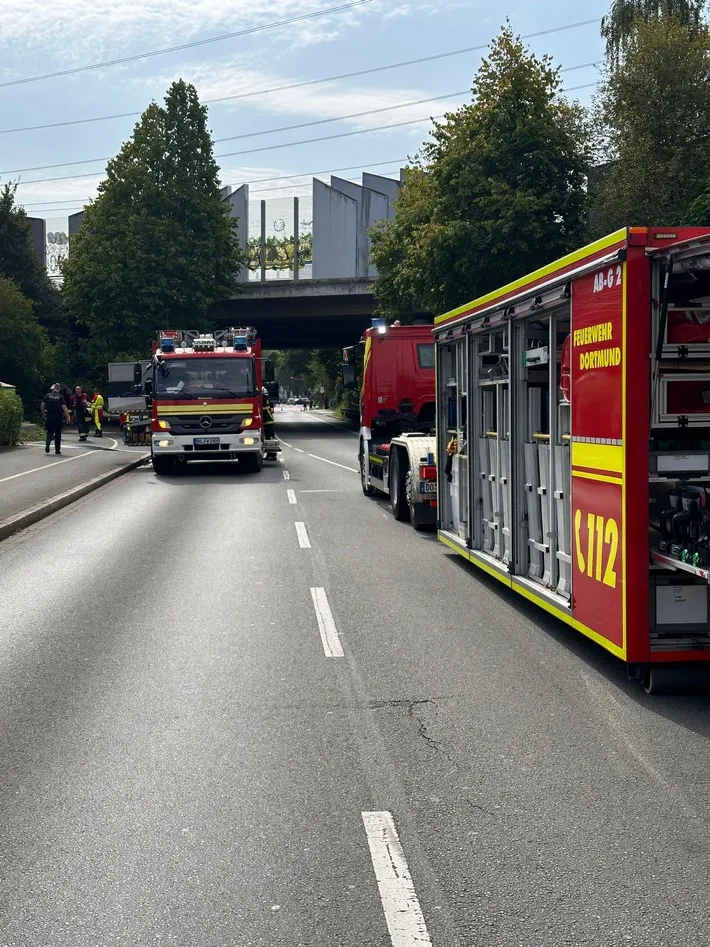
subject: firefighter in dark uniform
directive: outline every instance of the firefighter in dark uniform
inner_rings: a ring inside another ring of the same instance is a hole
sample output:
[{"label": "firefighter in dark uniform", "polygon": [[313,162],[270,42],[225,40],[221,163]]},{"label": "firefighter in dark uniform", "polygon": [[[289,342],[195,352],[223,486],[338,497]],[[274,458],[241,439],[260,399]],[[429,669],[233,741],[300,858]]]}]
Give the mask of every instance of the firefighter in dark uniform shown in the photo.
[{"label": "firefighter in dark uniform", "polygon": [[89,420],[90,413],[88,399],[81,386],[76,386],[74,395],[72,399],[72,404],[75,422],[77,426],[80,442],[86,441],[89,434]]},{"label": "firefighter in dark uniform", "polygon": [[276,438],[276,428],[273,411],[266,388],[262,388],[262,397],[263,405],[262,409],[264,425],[264,436],[265,440],[272,440]]}]

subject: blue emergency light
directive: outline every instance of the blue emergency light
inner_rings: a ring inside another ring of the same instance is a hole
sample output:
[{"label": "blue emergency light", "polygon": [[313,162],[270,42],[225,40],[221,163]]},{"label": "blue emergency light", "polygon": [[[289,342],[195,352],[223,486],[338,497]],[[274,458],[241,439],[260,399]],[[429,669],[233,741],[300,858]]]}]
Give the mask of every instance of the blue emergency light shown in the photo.
[{"label": "blue emergency light", "polygon": [[163,353],[175,352],[175,341],[173,338],[165,337],[161,337],[160,342],[160,347]]},{"label": "blue emergency light", "polygon": [[234,347],[235,351],[246,351],[248,347],[247,341],[247,337],[244,335],[239,335],[234,337]]},{"label": "blue emergency light", "polygon": [[372,323],[372,327],[377,329],[378,333],[383,334],[386,332],[387,325],[387,321],[385,319],[373,317],[371,321]]}]

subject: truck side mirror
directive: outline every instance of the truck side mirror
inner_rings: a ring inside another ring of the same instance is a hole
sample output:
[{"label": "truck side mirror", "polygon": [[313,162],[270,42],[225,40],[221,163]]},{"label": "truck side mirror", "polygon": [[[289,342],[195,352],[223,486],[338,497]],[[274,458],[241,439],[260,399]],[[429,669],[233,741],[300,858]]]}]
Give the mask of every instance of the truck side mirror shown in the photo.
[{"label": "truck side mirror", "polygon": [[346,389],[356,389],[357,385],[355,366],[348,364],[343,364],[342,366],[343,384]]},{"label": "truck side mirror", "polygon": [[264,382],[269,383],[274,382],[274,364],[272,360],[267,359],[264,362],[263,374],[264,378],[263,377]]},{"label": "truck side mirror", "polygon": [[142,390],[143,376],[143,368],[140,362],[135,362],[133,370],[133,381],[134,389]]}]

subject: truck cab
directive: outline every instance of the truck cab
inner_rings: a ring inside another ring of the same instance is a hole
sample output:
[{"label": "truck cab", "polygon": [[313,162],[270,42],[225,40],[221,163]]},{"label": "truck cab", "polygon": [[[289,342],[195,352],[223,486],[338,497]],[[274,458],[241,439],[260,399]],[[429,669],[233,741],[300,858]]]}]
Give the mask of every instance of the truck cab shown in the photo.
[{"label": "truck cab", "polygon": [[426,325],[406,326],[379,324],[365,331],[360,347],[345,350],[344,380],[346,387],[356,387],[354,362],[361,354],[360,429],[359,463],[363,493],[369,497],[382,492],[388,496],[396,519],[409,520],[416,529],[436,523],[435,398],[434,350],[431,326]]}]

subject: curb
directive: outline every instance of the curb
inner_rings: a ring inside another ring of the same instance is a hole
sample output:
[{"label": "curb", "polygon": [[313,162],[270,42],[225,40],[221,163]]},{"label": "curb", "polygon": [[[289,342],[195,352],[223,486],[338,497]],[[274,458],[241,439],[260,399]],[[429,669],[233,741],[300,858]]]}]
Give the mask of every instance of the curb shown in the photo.
[{"label": "curb", "polygon": [[5,519],[0,521],[0,542],[13,534],[34,524],[80,499],[126,473],[148,462],[150,458],[150,453],[140,455],[137,459],[114,470],[105,473],[52,498]]}]

